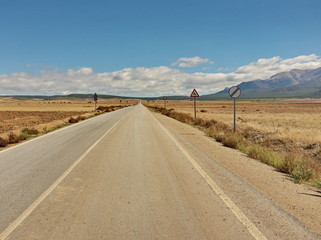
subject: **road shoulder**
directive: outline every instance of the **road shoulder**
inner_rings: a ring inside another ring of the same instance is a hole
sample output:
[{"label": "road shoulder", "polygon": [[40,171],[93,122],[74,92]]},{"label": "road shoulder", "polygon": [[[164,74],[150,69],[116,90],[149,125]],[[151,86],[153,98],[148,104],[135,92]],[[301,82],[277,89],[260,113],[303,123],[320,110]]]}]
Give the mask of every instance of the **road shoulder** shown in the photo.
[{"label": "road shoulder", "polygon": [[236,150],[224,147],[213,139],[207,136],[201,131],[186,124],[181,123],[175,120],[157,113],[152,114],[177,137],[190,143],[195,147],[199,149],[234,174],[244,180],[281,208],[308,227],[319,234],[321,234],[321,216],[318,212],[321,206],[320,198],[321,194],[317,189],[304,185],[293,183],[290,178],[286,175],[276,171],[271,167],[248,157]]}]

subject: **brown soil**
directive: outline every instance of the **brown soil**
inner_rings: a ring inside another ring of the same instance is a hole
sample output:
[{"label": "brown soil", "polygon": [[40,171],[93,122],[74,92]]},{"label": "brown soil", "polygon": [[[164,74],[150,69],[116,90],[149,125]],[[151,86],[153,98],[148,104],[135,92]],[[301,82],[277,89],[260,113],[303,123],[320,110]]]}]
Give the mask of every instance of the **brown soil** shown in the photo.
[{"label": "brown soil", "polygon": [[2,133],[11,131],[22,128],[32,128],[45,123],[49,123],[53,121],[60,120],[77,115],[81,115],[85,112],[54,112],[42,111],[44,112],[36,111],[26,111],[22,112],[14,111],[0,111],[0,128]]}]

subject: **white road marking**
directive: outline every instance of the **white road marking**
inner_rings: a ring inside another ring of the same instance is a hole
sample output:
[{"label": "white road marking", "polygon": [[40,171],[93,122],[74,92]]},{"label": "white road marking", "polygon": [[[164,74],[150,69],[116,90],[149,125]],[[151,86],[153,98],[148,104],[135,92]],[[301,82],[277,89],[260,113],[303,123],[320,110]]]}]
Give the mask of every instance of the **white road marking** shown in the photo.
[{"label": "white road marking", "polygon": [[202,168],[194,159],[185,149],[173,136],[163,125],[160,121],[155,118],[156,120],[164,131],[170,138],[185,156],[199,173],[206,181],[213,190],[220,198],[232,212],[236,217],[245,227],[256,240],[267,240],[266,238],[259,230],[246,216],[236,205],[223,191],[214,181]]},{"label": "white road marking", "polygon": [[56,188],[73,169],[78,165],[95,146],[108,134],[113,130],[120,121],[130,113],[131,112],[128,112],[119,120],[101,137],[76,160],[59,178],[43,193],[13,222],[0,234],[0,240],[5,240],[22,222],[35,210],[52,191]]}]

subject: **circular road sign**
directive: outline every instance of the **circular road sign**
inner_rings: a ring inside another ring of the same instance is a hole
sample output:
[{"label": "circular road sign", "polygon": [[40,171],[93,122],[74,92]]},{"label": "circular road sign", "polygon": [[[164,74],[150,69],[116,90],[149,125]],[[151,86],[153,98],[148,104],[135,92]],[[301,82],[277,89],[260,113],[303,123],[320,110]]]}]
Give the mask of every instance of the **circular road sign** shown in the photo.
[{"label": "circular road sign", "polygon": [[94,101],[97,101],[98,99],[98,97],[96,93],[95,93],[93,97]]},{"label": "circular road sign", "polygon": [[234,86],[229,89],[229,93],[230,97],[234,98],[238,98],[241,94],[241,91],[239,87]]}]

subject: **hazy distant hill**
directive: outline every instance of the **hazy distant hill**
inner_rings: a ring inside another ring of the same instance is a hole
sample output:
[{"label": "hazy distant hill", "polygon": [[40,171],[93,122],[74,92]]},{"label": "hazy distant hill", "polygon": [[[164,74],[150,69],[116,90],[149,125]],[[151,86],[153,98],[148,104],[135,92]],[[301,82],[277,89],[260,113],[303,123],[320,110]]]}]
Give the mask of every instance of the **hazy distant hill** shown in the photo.
[{"label": "hazy distant hill", "polygon": [[[243,82],[236,86],[240,87],[242,93],[240,99],[263,98],[310,98],[321,97],[321,68],[317,69],[309,70],[304,70],[294,69],[288,72],[279,73],[266,80],[259,79],[248,82]],[[50,96],[13,96],[11,97],[28,98],[52,99],[57,98],[93,98],[93,93],[91,94],[74,94]],[[200,100],[209,100],[230,99],[228,92],[229,87],[227,87],[223,90],[214,94],[204,95],[198,98]],[[98,98],[116,98],[133,99],[158,100],[162,100],[163,96],[155,97],[129,97],[110,95],[101,95],[98,93]],[[168,96],[167,100],[190,100],[189,96]]]},{"label": "hazy distant hill", "polygon": [[[236,86],[240,87],[242,94],[240,98],[277,98],[281,97],[288,98],[321,97],[321,68],[310,70],[303,70],[295,69],[290,71],[277,74],[268,79],[264,80],[260,80],[260,79],[248,82],[243,82]],[[229,88],[225,88],[224,90],[214,94],[206,95],[201,97],[202,100],[221,99],[229,98],[228,91]]]}]

